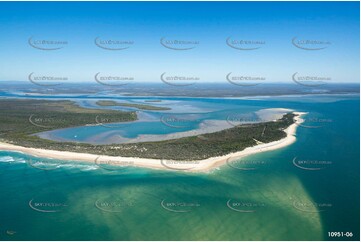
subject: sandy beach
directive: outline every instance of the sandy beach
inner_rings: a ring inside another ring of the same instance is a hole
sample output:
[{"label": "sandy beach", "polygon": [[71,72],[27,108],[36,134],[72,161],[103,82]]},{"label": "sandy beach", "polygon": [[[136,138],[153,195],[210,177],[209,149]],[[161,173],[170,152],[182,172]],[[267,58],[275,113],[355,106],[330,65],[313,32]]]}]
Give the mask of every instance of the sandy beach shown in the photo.
[{"label": "sandy beach", "polygon": [[195,172],[208,172],[227,163],[227,160],[246,157],[246,156],[254,154],[278,149],[290,145],[296,141],[295,135],[298,124],[302,123],[301,116],[307,113],[295,112],[293,113],[298,115],[295,119],[295,123],[291,125],[283,131],[287,132],[287,136],[280,140],[268,143],[262,143],[252,147],[247,148],[241,151],[228,154],[223,156],[213,157],[204,160],[184,161],[179,161],[129,157],[100,156],[93,154],[80,153],[63,151],[49,150],[34,148],[29,148],[0,142],[0,150],[19,152],[42,158],[46,158],[70,161],[74,161],[91,162],[100,166],[105,165],[131,166],[156,169],[180,171]]}]

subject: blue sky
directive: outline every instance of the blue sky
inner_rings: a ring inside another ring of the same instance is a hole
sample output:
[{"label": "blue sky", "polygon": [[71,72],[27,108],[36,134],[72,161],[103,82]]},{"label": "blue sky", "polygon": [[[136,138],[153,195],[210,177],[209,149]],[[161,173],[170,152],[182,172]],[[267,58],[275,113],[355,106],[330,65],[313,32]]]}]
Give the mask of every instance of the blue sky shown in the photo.
[{"label": "blue sky", "polygon": [[[294,72],[305,74],[331,77],[333,82],[360,82],[359,67],[359,2],[174,2],[46,2],[27,3],[23,2],[0,2],[0,80],[27,80],[29,73],[67,77],[71,81],[79,82],[94,81],[94,75],[99,72],[110,75],[131,76],[137,81],[145,81],[158,82],[162,73],[190,75],[200,77],[202,82],[224,82],[226,73],[232,72],[236,74],[266,77],[268,82],[292,82],[291,77]],[[129,49],[118,51],[110,51],[99,48],[93,43],[96,37],[115,40],[130,40],[135,42]],[[59,40],[69,42],[61,50],[45,51],[33,48],[27,43],[30,36],[36,39]],[[165,48],[159,43],[161,38],[200,41],[194,49],[183,51],[177,51]],[[233,39],[265,41],[258,50],[246,51],[233,49],[226,45],[227,36]],[[291,42],[294,37],[305,40],[321,40],[330,42],[327,48],[319,51],[309,51],[297,48]]]}]

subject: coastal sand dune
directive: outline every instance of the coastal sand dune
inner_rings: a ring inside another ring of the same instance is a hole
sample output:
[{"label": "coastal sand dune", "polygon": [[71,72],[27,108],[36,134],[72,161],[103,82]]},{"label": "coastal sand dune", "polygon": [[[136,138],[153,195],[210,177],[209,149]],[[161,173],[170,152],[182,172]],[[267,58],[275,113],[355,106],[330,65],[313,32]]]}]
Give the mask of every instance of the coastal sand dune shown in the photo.
[{"label": "coastal sand dune", "polygon": [[223,156],[213,157],[204,160],[184,161],[178,161],[130,157],[101,156],[93,154],[80,153],[63,151],[49,150],[34,148],[29,148],[0,142],[0,150],[19,152],[42,158],[55,159],[70,161],[79,161],[96,163],[97,164],[141,167],[145,168],[180,171],[195,172],[207,172],[227,163],[227,160],[246,157],[246,156],[262,152],[278,149],[289,145],[296,141],[295,133],[298,126],[303,121],[300,117],[307,113],[296,112],[292,112],[297,115],[295,118],[295,123],[289,126],[285,131],[287,135],[286,137],[280,140],[268,143],[260,143],[255,146],[247,148],[241,151],[228,154]]}]

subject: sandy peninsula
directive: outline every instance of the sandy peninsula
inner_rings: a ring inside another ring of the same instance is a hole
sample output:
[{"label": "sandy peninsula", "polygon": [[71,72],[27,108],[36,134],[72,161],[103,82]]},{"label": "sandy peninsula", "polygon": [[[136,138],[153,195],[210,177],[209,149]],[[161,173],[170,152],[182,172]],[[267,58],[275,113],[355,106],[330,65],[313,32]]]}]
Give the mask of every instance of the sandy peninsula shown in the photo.
[{"label": "sandy peninsula", "polygon": [[155,169],[194,172],[208,172],[227,163],[227,161],[245,157],[254,154],[278,149],[289,145],[295,142],[296,138],[295,136],[298,125],[303,122],[301,116],[307,113],[297,112],[292,112],[297,115],[294,123],[284,130],[287,135],[285,138],[269,143],[263,143],[259,142],[256,146],[250,147],[238,152],[231,153],[223,156],[213,157],[204,160],[184,161],[153,159],[133,157],[98,156],[100,155],[81,153],[41,149],[24,147],[0,142],[0,150],[19,152],[42,158],[63,160],[68,161],[74,161],[91,162],[100,166],[106,165],[131,166]]}]

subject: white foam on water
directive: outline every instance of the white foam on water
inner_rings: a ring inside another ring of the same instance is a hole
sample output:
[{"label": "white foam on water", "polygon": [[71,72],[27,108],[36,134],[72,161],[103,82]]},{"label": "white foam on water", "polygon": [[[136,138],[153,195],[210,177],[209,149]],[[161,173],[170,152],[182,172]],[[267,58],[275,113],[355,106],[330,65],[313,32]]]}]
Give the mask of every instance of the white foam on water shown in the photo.
[{"label": "white foam on water", "polygon": [[69,169],[81,169],[79,170],[84,171],[95,170],[99,168],[99,167],[95,165],[79,164],[77,164],[69,162],[64,162],[58,161],[60,162],[54,161],[50,162],[38,161],[37,161],[32,163],[33,166],[41,168],[51,168],[56,169],[60,168]]},{"label": "white foam on water", "polygon": [[87,168],[83,168],[82,170],[85,171],[96,170],[100,168],[96,166],[87,166]]},{"label": "white foam on water", "polygon": [[9,156],[2,156],[4,157],[0,157],[0,162],[5,162],[3,163],[11,162],[15,161],[13,157]]},{"label": "white foam on water", "polygon": [[59,168],[60,166],[61,165],[54,162],[50,163],[48,162],[38,161],[34,161],[36,162],[31,162],[33,166],[41,166],[39,167],[44,166],[50,166],[55,168]]},{"label": "white foam on water", "polygon": [[26,160],[22,158],[16,158],[15,161],[15,163],[26,163]]},{"label": "white foam on water", "polygon": [[[58,169],[56,168],[75,169],[79,169],[82,171],[88,171],[100,169],[97,165],[79,164],[74,163],[76,162],[65,162],[53,160],[50,161],[34,160],[30,162],[32,166],[42,168],[53,168]],[[23,163],[21,164],[28,163],[26,162],[28,161],[23,158],[19,157],[15,157],[7,155],[3,156],[0,156],[0,163]]]},{"label": "white foam on water", "polygon": [[18,158],[10,156],[0,156],[0,162],[7,163],[26,163],[26,161],[22,158]]},{"label": "white foam on water", "polygon": [[83,171],[96,170],[99,168],[98,166],[94,165],[79,164],[69,163],[65,164],[63,163],[64,164],[59,164],[59,167],[62,168],[79,169]]}]

